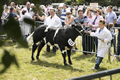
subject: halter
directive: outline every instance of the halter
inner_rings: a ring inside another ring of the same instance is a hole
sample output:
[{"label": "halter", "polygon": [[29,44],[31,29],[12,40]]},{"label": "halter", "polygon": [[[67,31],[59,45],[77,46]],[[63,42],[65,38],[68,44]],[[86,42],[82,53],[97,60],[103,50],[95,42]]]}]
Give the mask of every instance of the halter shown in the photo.
[{"label": "halter", "polygon": [[84,35],[80,32],[83,32],[84,29],[82,24],[81,26],[83,30],[80,30],[80,31],[76,28],[75,28],[77,31],[78,32],[81,34],[82,37]]}]

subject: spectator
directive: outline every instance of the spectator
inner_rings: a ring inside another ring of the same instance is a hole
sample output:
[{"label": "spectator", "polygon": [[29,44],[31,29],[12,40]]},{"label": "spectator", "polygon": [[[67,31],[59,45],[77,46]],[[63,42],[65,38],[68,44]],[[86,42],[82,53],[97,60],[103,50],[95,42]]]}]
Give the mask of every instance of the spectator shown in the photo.
[{"label": "spectator", "polygon": [[6,7],[2,14],[2,24],[4,24],[5,18],[6,20],[9,15],[9,12],[8,7]]},{"label": "spectator", "polygon": [[[77,23],[81,24],[85,26],[87,26],[88,20],[87,16],[83,15],[84,14],[82,9],[79,9],[78,12],[79,17],[78,17],[73,20]],[[86,49],[86,36],[82,36],[82,43],[83,51],[86,51],[87,47]],[[87,55],[87,53],[83,52],[84,55]]]},{"label": "spectator", "polygon": [[92,19],[92,10],[93,12],[92,8],[87,8],[86,15],[88,18],[88,26],[91,21]]},{"label": "spectator", "polygon": [[109,13],[106,15],[107,27],[108,29],[108,24],[111,23],[115,24],[117,20],[117,18],[116,13],[112,10],[112,6],[109,6],[108,9]]},{"label": "spectator", "polygon": [[15,3],[13,2],[11,2],[10,6],[14,8],[15,7]]},{"label": "spectator", "polygon": [[67,5],[65,4],[64,3],[63,8],[61,15],[62,26],[64,27],[65,26],[65,22],[66,12]]},{"label": "spectator", "polygon": [[[118,33],[119,31],[117,38],[117,55],[120,55],[120,29],[118,29]],[[120,28],[120,14],[117,20],[117,23]],[[119,60],[118,56],[117,59]]]},{"label": "spectator", "polygon": [[26,7],[21,10],[20,15],[21,17],[22,15],[22,11],[24,10],[28,11],[25,13],[29,13],[27,14],[31,15],[32,18],[34,14],[30,5],[30,2],[26,2]]},{"label": "spectator", "polygon": [[4,4],[4,11],[5,9],[7,6],[8,5]]},{"label": "spectator", "polygon": [[25,22],[24,23],[24,18],[27,18],[32,19],[31,15],[29,13],[28,14],[26,10],[23,10],[22,12],[22,16],[19,20],[21,24],[21,31],[25,41],[27,42],[27,40],[26,40],[28,36],[31,31],[31,25]]},{"label": "spectator", "polygon": [[110,46],[110,41],[112,40],[112,36],[110,32],[105,26],[105,20],[103,19],[102,18],[99,22],[99,28],[95,31],[97,32],[88,32],[91,36],[95,36],[99,38],[98,41],[98,46],[97,57],[95,66],[91,69],[95,70],[93,69],[99,69],[100,67],[99,66],[102,61],[104,57],[106,57],[108,50]]},{"label": "spectator", "polygon": [[[98,8],[96,8],[95,12],[94,10],[95,16],[93,16],[91,21],[89,25],[90,28],[88,30],[91,28],[93,29],[91,29],[93,33],[94,32],[97,30],[100,18],[101,19],[103,19],[102,15],[101,17],[102,14],[100,9]],[[94,50],[93,51],[94,53],[97,49],[98,41],[96,37],[91,37],[92,42],[90,47]],[[96,47],[96,48],[95,49],[95,47]]]},{"label": "spectator", "polygon": [[[44,22],[45,18],[44,9],[41,9],[41,14],[38,13],[38,11],[35,11],[33,19],[36,21]],[[36,27],[40,26],[39,25],[43,25],[45,23],[39,23],[39,24],[38,23]]]},{"label": "spectator", "polygon": [[115,32],[113,28],[114,27],[113,23],[109,23],[108,27],[108,31],[109,29],[112,35],[112,39],[111,43],[111,47],[113,43],[114,48],[114,52],[116,55],[116,38],[115,40],[116,36]]},{"label": "spectator", "polygon": [[66,13],[65,22],[65,26],[63,27],[71,27],[72,24],[74,24],[74,18],[71,14],[71,11],[68,9],[66,9]]},{"label": "spectator", "polygon": [[15,8],[11,7],[10,9],[10,13],[8,17],[11,16],[15,19],[18,20],[19,18],[15,12]]},{"label": "spectator", "polygon": [[63,8],[59,5],[58,9],[56,13],[59,18],[61,18],[61,11],[62,13],[61,8]]},{"label": "spectator", "polygon": [[34,8],[35,7],[34,3],[31,3],[31,8]]},{"label": "spectator", "polygon": [[[61,23],[61,21],[59,17],[55,15],[55,10],[56,9],[52,8],[50,10],[50,16],[45,20],[44,24],[47,25],[51,26],[52,27],[56,27],[57,28],[62,26]],[[55,45],[53,48],[53,53],[56,53],[57,47]],[[47,52],[50,52],[50,47],[51,46],[47,45]]]}]

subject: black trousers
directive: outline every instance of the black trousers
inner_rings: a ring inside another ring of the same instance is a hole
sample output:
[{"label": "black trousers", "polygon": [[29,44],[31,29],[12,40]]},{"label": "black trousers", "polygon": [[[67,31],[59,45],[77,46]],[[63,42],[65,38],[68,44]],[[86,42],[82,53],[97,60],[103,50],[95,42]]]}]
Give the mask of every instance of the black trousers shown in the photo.
[{"label": "black trousers", "polygon": [[[91,44],[93,52],[97,52],[98,42],[98,38],[96,37],[92,37],[92,46]],[[92,30],[92,32],[95,32],[95,30]]]}]

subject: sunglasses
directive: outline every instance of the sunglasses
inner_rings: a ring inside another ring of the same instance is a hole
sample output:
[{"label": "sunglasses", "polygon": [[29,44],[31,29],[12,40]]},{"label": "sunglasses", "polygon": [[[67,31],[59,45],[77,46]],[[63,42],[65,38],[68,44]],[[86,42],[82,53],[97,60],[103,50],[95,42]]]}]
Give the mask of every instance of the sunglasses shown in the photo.
[{"label": "sunglasses", "polygon": [[94,13],[97,13],[97,11],[94,11]]},{"label": "sunglasses", "polygon": [[66,15],[69,15],[71,13],[66,13]]},{"label": "sunglasses", "polygon": [[89,10],[92,12],[94,10]]}]

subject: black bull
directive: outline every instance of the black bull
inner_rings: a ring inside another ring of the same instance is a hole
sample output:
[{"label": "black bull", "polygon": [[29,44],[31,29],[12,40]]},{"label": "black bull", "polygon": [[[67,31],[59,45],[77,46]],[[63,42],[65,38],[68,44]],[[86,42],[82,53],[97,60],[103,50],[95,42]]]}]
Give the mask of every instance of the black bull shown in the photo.
[{"label": "black bull", "polygon": [[[33,61],[34,59],[34,53],[38,46],[38,48],[38,50],[36,58],[39,59],[39,54],[41,50],[44,46],[44,45],[49,43],[54,46],[55,46],[56,43],[59,47],[61,51],[63,57],[64,63],[64,65],[67,65],[66,58],[66,53],[67,51],[68,59],[69,64],[72,64],[71,57],[70,59],[71,54],[71,50],[74,44],[75,39],[80,35],[84,35],[86,33],[82,25],[78,24],[74,24],[74,25],[71,26],[73,27],[64,28],[60,27],[62,28],[56,28],[50,27],[46,25],[39,26],[28,38],[33,35],[33,43],[34,43],[32,47],[32,55],[31,57]],[[39,44],[38,45],[35,43],[38,43],[39,41]]]}]

